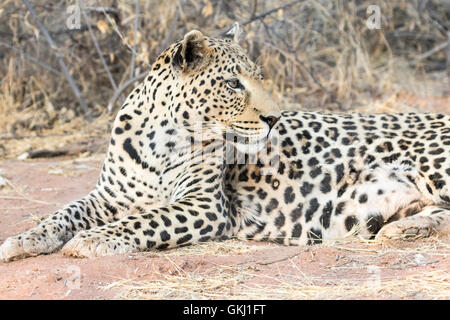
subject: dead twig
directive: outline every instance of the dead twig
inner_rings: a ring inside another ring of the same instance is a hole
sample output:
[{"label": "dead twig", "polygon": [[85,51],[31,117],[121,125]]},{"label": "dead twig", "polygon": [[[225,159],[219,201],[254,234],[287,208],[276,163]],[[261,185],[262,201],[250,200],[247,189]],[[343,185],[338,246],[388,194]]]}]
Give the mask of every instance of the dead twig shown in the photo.
[{"label": "dead twig", "polygon": [[31,202],[48,205],[50,205],[55,204],[45,201],[37,200],[29,198],[29,197],[22,192],[9,180],[5,178],[4,178],[6,182],[13,190],[13,191],[17,193],[20,197],[8,196],[0,196],[0,199],[11,200],[25,200]]},{"label": "dead twig", "polygon": [[82,153],[89,152],[93,152],[98,149],[99,145],[95,143],[94,145],[80,146],[73,147],[69,147],[61,149],[52,150],[44,149],[26,152],[27,158],[31,159],[42,158],[49,158],[62,156],[69,155],[78,155]]},{"label": "dead twig", "polygon": [[135,65],[136,53],[135,48],[136,50],[137,37],[137,33],[139,18],[139,0],[136,0],[135,3],[135,18],[133,42],[133,46],[131,62],[130,79],[134,79],[133,78],[135,74]]},{"label": "dead twig", "polygon": [[48,158],[61,156],[66,155],[68,154],[68,150],[49,150],[43,149],[45,150],[40,150],[32,151],[28,152],[28,157],[31,158],[35,159],[36,158]]},{"label": "dead twig", "polygon": [[175,16],[170,26],[169,31],[166,36],[160,48],[160,52],[161,51],[165,50],[168,45],[169,41],[171,41],[172,36],[180,18],[180,7],[177,5],[176,4],[177,9],[175,15]]},{"label": "dead twig", "polygon": [[[252,12],[252,16],[248,19],[238,23],[242,26],[243,26],[247,25],[257,20],[261,20],[268,15],[269,15],[280,10],[284,9],[296,4],[305,1],[303,0],[296,0],[289,2],[282,5],[278,7],[271,9],[268,10],[260,14],[256,15],[255,16]],[[222,31],[218,34],[217,33],[216,37],[221,37],[225,35],[229,30],[228,26],[227,28]],[[254,9],[256,10],[256,5],[255,3]]]},{"label": "dead twig", "polygon": [[283,258],[266,262],[256,262],[256,264],[267,266],[266,265],[274,264],[276,263],[285,261],[296,257],[302,253],[307,251],[309,250],[308,248],[306,249],[301,251]]},{"label": "dead twig", "polygon": [[260,14],[256,15],[252,15],[252,17],[240,23],[243,27],[244,26],[251,23],[256,20],[260,20],[269,15],[280,10],[287,8],[293,5],[305,1],[303,0],[296,0],[287,3],[280,6],[266,11]]},{"label": "dead twig", "polygon": [[[79,27],[81,28],[74,29],[62,28],[64,29],[53,31],[48,31],[48,34],[52,37],[54,37],[62,35],[67,35],[65,34],[71,35],[75,33],[80,33],[84,32],[88,30],[88,26],[87,25],[83,25]],[[35,37],[35,35],[26,33],[25,34],[21,34],[17,35],[17,38],[18,42],[27,41]],[[14,34],[2,31],[0,31],[0,36],[4,36],[6,38],[13,38]]]},{"label": "dead twig", "polygon": [[449,45],[450,41],[447,41],[442,43],[422,54],[418,57],[418,61],[421,61],[431,56],[437,52],[438,52],[443,49],[444,49]]},{"label": "dead twig", "polygon": [[116,101],[123,91],[124,90],[129,86],[137,81],[142,80],[148,74],[148,70],[147,72],[143,72],[138,75],[135,77],[127,81],[116,90],[113,95],[108,104],[107,109],[108,112],[111,112]]},{"label": "dead twig", "polygon": [[380,252],[377,250],[366,249],[360,248],[348,248],[340,246],[333,246],[333,248],[335,248],[339,250],[341,250],[353,252],[362,252],[374,254],[378,254]]},{"label": "dead twig", "polygon": [[105,7],[85,7],[85,10],[89,12],[102,13],[106,13],[114,15],[114,17],[118,20],[120,20],[120,12],[117,8]]}]

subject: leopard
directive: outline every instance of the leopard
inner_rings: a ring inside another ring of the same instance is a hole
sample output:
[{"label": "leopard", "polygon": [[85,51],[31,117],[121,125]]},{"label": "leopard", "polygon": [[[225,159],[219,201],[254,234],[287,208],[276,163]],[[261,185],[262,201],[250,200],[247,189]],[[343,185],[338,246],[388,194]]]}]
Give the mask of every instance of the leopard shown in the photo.
[{"label": "leopard", "polygon": [[450,227],[450,115],[423,113],[385,113],[378,114],[314,112],[305,110],[283,111],[264,85],[262,68],[251,60],[239,43],[239,26],[235,24],[225,36],[209,37],[197,30],[190,31],[162,52],[154,62],[144,80],[132,90],[115,117],[105,158],[95,187],[87,195],[64,206],[24,233],[7,238],[0,248],[0,260],[6,262],[60,251],[67,256],[83,258],[138,252],[164,250],[211,241],[237,239],[274,242],[283,245],[311,245],[352,236],[383,241],[416,239],[434,234],[448,234]]}]

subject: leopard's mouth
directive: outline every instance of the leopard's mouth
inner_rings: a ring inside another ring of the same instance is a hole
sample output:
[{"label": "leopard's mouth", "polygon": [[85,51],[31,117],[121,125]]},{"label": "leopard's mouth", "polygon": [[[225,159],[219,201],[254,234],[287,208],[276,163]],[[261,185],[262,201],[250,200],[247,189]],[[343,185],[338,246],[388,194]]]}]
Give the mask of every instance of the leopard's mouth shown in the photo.
[{"label": "leopard's mouth", "polygon": [[248,154],[253,154],[258,152],[262,150],[267,144],[268,139],[269,135],[269,130],[259,129],[252,130],[251,133],[240,130],[233,128],[233,130],[226,133],[226,141],[233,144],[237,149],[240,152]]}]

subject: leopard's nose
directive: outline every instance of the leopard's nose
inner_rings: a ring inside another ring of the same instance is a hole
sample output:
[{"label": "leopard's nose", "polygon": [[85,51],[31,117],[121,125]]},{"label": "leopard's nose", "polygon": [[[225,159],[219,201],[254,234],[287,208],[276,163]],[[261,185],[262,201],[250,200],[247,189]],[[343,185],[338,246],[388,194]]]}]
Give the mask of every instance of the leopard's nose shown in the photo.
[{"label": "leopard's nose", "polygon": [[267,116],[260,115],[260,119],[266,123],[267,123],[270,129],[272,129],[279,120],[280,118],[280,116],[275,116],[271,115]]}]

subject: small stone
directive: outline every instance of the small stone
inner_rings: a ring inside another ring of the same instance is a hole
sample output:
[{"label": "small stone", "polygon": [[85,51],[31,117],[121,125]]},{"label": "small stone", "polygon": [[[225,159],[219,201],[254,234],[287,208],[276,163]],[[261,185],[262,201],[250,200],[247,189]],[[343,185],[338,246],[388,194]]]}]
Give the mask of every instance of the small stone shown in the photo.
[{"label": "small stone", "polygon": [[5,187],[7,184],[6,179],[1,176],[0,177],[0,188]]},{"label": "small stone", "polygon": [[22,153],[21,155],[19,155],[17,159],[21,161],[25,160],[29,157],[29,153],[27,152]]}]

